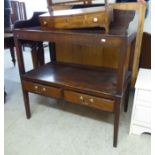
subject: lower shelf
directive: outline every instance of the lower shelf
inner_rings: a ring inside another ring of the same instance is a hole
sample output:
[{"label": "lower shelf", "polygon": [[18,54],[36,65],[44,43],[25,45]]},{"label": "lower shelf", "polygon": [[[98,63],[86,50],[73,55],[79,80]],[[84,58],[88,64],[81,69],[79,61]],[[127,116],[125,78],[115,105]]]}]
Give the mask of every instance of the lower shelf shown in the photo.
[{"label": "lower shelf", "polygon": [[115,95],[116,93],[116,70],[107,69],[103,70],[99,69],[91,69],[74,66],[58,64],[49,63],[45,65],[38,68],[34,70],[32,70],[23,75],[22,79],[25,80],[41,84],[48,86],[54,86],[54,87],[70,89],[90,94],[94,94],[94,93],[102,97],[103,96],[111,97]]},{"label": "lower shelf", "polygon": [[[120,107],[120,98],[125,96],[117,96],[116,92],[116,88],[117,74],[116,70],[109,69],[89,68],[84,67],[80,66],[73,66],[69,65],[49,63],[36,69],[30,71],[23,75],[22,76],[22,83],[25,105],[25,107],[27,118],[31,116],[28,96],[28,92],[31,92],[47,96],[63,99],[70,102],[102,110],[114,113],[114,139],[113,144],[116,148],[117,144],[117,139],[119,123]],[[128,73],[124,82],[127,87],[129,78]],[[126,91],[124,88],[124,94]]]}]

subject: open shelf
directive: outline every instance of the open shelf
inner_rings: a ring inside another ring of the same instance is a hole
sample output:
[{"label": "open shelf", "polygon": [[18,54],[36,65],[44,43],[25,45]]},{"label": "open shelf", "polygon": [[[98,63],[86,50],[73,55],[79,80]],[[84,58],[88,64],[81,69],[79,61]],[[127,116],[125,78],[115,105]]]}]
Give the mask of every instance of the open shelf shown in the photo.
[{"label": "open shelf", "polygon": [[25,80],[50,86],[61,87],[65,88],[66,89],[72,89],[83,92],[84,91],[91,94],[92,93],[98,93],[102,95],[114,95],[116,92],[116,70],[96,69],[87,68],[83,68],[79,66],[73,66],[65,64],[51,63],[49,63],[45,65],[38,68],[34,70],[32,70],[23,75],[23,79]]}]

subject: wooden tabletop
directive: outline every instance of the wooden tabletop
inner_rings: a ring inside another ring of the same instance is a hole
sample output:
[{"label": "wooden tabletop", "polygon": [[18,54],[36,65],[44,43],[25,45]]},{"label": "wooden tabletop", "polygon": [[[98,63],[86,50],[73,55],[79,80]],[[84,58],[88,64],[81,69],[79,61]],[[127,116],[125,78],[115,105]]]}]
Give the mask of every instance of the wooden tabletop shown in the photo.
[{"label": "wooden tabletop", "polygon": [[88,45],[102,45],[106,46],[119,47],[127,41],[130,42],[135,38],[135,34],[134,32],[129,34],[125,33],[120,27],[118,27],[115,29],[111,29],[111,33],[107,34],[106,35],[103,29],[96,28],[98,29],[84,29],[60,30],[42,30],[41,27],[34,27],[30,28],[14,29],[14,37],[18,39],[36,41],[43,41],[62,42],[66,42],[75,44]]}]

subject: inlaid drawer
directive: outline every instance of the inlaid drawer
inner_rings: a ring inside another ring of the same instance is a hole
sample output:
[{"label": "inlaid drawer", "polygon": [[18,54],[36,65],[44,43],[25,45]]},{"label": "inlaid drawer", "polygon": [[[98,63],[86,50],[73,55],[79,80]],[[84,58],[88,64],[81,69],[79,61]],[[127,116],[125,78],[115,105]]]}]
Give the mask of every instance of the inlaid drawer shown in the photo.
[{"label": "inlaid drawer", "polygon": [[[59,11],[58,12],[56,11],[51,15],[47,14],[43,14],[39,17],[41,26],[44,29],[64,29],[81,28],[98,27],[104,27],[108,33],[110,21],[112,19],[112,15],[113,13],[111,8],[108,12],[105,8],[103,8],[95,11],[89,10],[92,8],[88,8],[85,10],[81,10],[74,9],[69,11],[67,14]],[[110,14],[109,12],[110,10]]]},{"label": "inlaid drawer", "polygon": [[54,23],[54,27],[61,28],[76,27],[78,24],[83,25],[84,18],[82,17],[84,16],[77,16],[76,18],[73,16],[69,18],[65,17],[66,18],[60,17],[54,18],[53,23]]},{"label": "inlaid drawer", "polygon": [[86,15],[85,16],[85,24],[96,26],[100,26],[103,27],[103,25],[106,21],[106,25],[109,21],[108,20],[108,18],[103,18],[103,15],[101,14],[88,15],[90,14]]},{"label": "inlaid drawer", "polygon": [[71,91],[65,90],[64,93],[64,99],[70,102],[71,102],[84,105],[87,106],[93,107],[99,109],[111,112],[115,111],[114,110],[114,100],[111,100],[102,98],[89,95],[84,94]]},{"label": "inlaid drawer", "polygon": [[22,81],[23,89],[27,91],[43,95],[57,98],[61,98],[62,94],[61,96],[61,89],[59,88],[52,87],[39,84],[26,81]]}]

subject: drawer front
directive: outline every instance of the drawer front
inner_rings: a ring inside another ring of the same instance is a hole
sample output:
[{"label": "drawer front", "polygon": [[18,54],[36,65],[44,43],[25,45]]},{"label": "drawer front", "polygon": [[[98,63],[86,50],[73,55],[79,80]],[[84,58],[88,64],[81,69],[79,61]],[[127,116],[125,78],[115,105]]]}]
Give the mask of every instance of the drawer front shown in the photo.
[{"label": "drawer front", "polygon": [[24,90],[35,93],[43,95],[57,98],[61,98],[62,94],[61,96],[61,89],[53,87],[46,86],[39,84],[26,81],[24,81],[22,82],[23,88]]},{"label": "drawer front", "polygon": [[139,124],[144,125],[148,125],[146,124],[150,125],[151,121],[151,112],[150,108],[140,106],[136,105],[135,107],[134,116],[134,121],[138,123]]},{"label": "drawer front", "polygon": [[151,100],[151,91],[138,89],[139,90],[136,90],[137,97],[137,101],[142,104],[148,106],[150,106]]},{"label": "drawer front", "polygon": [[60,17],[58,17],[54,19],[54,27],[57,28],[74,28],[78,26],[78,24],[80,28],[83,24],[83,18],[84,20],[83,16],[76,16],[76,18],[73,16],[69,16],[71,17],[64,17],[66,18]]},{"label": "drawer front", "polygon": [[98,97],[93,96],[80,93],[78,93],[70,91],[64,91],[64,99],[70,102],[71,102],[87,106],[92,107],[106,111],[113,112],[114,110],[114,101],[112,100],[110,100]]},{"label": "drawer front", "polygon": [[104,25],[107,25],[108,27],[109,23],[109,20],[107,16],[106,16],[102,13],[98,14],[100,13],[96,14],[91,14],[85,15],[85,24],[88,25],[97,26],[104,27]]},{"label": "drawer front", "polygon": [[95,27],[101,26],[99,27],[104,27],[104,25],[109,25],[109,20],[106,14],[107,13],[98,13],[97,14],[93,13],[85,15],[68,16],[58,17],[51,18],[49,17],[40,17],[41,26],[49,28],[77,28],[92,27],[97,26]]}]

